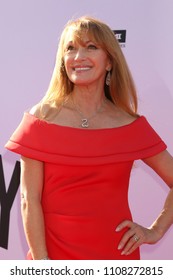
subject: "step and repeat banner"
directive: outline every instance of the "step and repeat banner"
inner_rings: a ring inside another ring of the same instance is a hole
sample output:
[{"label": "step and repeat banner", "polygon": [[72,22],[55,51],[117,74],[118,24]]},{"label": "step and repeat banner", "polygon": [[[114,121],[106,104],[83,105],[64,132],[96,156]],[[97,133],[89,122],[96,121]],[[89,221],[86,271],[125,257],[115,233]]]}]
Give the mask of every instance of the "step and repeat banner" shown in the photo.
[{"label": "step and repeat banner", "polygon": [[[173,34],[172,30],[173,22],[172,12],[173,8],[173,1],[165,0],[91,0],[85,1],[31,0],[0,1],[0,97],[1,102],[0,119],[0,260],[20,260],[25,259],[28,247],[24,235],[20,211],[20,198],[19,187],[20,167],[20,157],[4,149],[5,144],[23,116],[23,112],[39,101],[47,89],[54,65],[57,46],[59,37],[64,26],[69,19],[79,17],[86,14],[99,18],[104,21],[114,30],[119,31],[117,37],[127,60],[135,80],[139,99],[139,113],[146,116],[151,124],[167,144],[169,152],[173,154],[173,81],[172,77],[173,69]],[[129,193],[129,201],[135,221],[145,226],[149,226],[154,220],[162,208],[165,199],[168,192],[168,188],[157,175],[139,160],[133,168]],[[173,228],[171,228],[160,242],[154,245],[142,245],[141,250],[141,259],[146,260],[162,260],[173,259],[172,241],[173,235]]]}]

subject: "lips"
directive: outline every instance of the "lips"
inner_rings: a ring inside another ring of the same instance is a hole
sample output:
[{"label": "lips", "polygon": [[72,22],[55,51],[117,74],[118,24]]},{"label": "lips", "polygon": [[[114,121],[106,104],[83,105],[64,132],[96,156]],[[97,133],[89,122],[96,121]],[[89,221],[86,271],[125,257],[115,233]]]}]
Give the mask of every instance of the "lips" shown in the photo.
[{"label": "lips", "polygon": [[87,71],[91,69],[91,67],[74,67],[73,70],[77,72],[83,71]]}]

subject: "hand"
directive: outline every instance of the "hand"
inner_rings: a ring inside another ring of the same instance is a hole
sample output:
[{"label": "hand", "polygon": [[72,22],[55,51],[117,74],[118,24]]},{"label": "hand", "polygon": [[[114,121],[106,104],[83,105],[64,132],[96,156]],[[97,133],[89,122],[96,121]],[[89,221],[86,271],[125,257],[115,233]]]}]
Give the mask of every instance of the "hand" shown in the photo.
[{"label": "hand", "polygon": [[41,259],[42,260],[49,260],[51,259],[47,256]]},{"label": "hand", "polygon": [[125,228],[127,227],[129,228],[125,233],[122,238],[118,246],[119,251],[120,250],[123,249],[122,253],[120,254],[124,255],[128,255],[132,253],[135,250],[142,244],[146,243],[149,244],[153,244],[157,242],[161,237],[161,236],[157,230],[154,227],[148,228],[143,227],[129,220],[126,220],[117,226],[116,231],[120,231]]}]

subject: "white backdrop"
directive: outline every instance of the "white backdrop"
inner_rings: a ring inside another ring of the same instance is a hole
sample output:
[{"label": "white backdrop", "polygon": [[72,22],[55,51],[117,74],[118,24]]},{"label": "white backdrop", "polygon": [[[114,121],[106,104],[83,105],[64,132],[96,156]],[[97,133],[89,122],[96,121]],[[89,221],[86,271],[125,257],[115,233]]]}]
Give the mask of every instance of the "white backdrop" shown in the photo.
[{"label": "white backdrop", "polygon": [[[87,14],[100,18],[108,24],[113,30],[124,29],[128,30],[125,46],[123,50],[128,62],[137,85],[139,100],[139,113],[145,115],[156,130],[168,145],[168,149],[173,155],[173,109],[173,82],[172,77],[173,67],[173,35],[172,31],[173,21],[172,13],[173,7],[173,2],[169,0],[93,0],[83,1],[75,0],[71,1],[65,0],[61,1],[55,0],[26,0],[4,1],[0,0],[0,83],[1,106],[0,115],[0,145],[6,189],[8,189],[15,163],[20,157],[5,150],[4,145],[21,120],[24,111],[40,100],[46,91],[53,69],[58,40],[60,34],[66,22],[73,17],[77,17]],[[135,221],[146,226],[150,225],[161,209],[168,190],[164,183],[150,170],[139,161],[133,169],[129,194],[130,204]],[[20,212],[20,200],[18,191],[10,212],[10,228],[8,242],[8,249],[0,247],[0,259],[25,259],[27,248],[22,226]],[[171,250],[173,233],[172,227],[157,245],[142,245],[141,254],[142,259],[173,259],[173,250]],[[0,213],[2,214],[3,203],[2,194],[0,192]],[[3,231],[1,219],[0,236]]]}]

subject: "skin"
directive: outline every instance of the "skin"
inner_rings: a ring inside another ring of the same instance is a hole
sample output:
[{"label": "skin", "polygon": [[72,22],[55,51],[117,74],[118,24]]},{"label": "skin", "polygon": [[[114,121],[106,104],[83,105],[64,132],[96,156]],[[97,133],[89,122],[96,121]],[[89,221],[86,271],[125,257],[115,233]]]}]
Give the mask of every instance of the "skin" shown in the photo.
[{"label": "skin", "polygon": [[41,197],[43,185],[43,163],[26,157],[21,157],[21,195],[22,193],[21,200],[21,210],[24,228],[26,236],[32,255],[33,259],[41,259],[47,256],[47,251],[45,242],[44,223],[42,208],[41,203]]},{"label": "skin", "polygon": [[74,85],[74,89],[72,93],[73,98],[80,108],[84,115],[89,115],[88,112],[91,112],[90,116],[96,111],[104,97],[104,83],[107,70],[111,70],[111,63],[106,53],[97,45],[93,42],[85,35],[82,39],[83,43],[82,45],[73,42],[72,38],[69,37],[65,50],[64,61],[65,67],[68,77]]},{"label": "skin", "polygon": [[[121,240],[118,247],[122,252],[121,254],[127,255],[132,253],[136,248],[145,243],[149,244],[153,244],[160,240],[164,235],[173,222],[173,177],[172,173],[173,167],[173,158],[167,151],[163,151],[157,155],[143,160],[146,164],[152,168],[163,180],[170,188],[170,190],[167,197],[162,210],[158,217],[149,228],[145,228],[137,224],[130,221],[126,220],[117,226],[116,231],[120,231],[124,228],[129,228]],[[138,236],[139,240],[136,242],[134,239],[134,235]]]},{"label": "skin", "polygon": [[106,53],[96,44],[90,40],[87,36],[82,37],[83,43],[82,45],[76,42],[73,42],[71,38],[65,48],[64,62],[66,71],[69,78],[75,85],[85,87],[83,86],[89,87],[96,82],[97,86],[102,88],[104,83],[105,74],[107,69],[111,69],[111,64],[108,58]]},{"label": "skin", "polygon": [[[84,116],[89,117],[93,115],[103,103],[104,95],[104,84],[106,72],[111,69],[111,63],[105,52],[98,46],[91,42],[87,36],[83,36],[83,44],[81,45],[73,42],[69,35],[69,40],[66,45],[64,57],[65,68],[69,78],[74,84],[74,88],[71,97],[57,114],[56,109],[52,109],[52,117],[50,117],[50,121],[56,124],[75,127],[79,128],[79,125],[81,117],[74,107],[74,102],[78,105]],[[22,207],[22,213],[24,228],[33,258],[34,259],[41,259],[48,255],[45,240],[45,232],[43,214],[41,204],[41,198],[43,186],[44,170],[44,163],[24,157],[21,157],[21,189],[22,197],[21,201]],[[127,230],[123,236],[117,248],[121,250],[121,254],[130,254],[143,243],[153,244],[160,240],[173,222],[173,158],[166,150],[157,155],[144,160],[144,162],[152,168],[163,180],[170,188],[170,191],[165,202],[163,209],[154,222],[148,229],[129,220],[122,221],[119,225],[115,225],[117,232],[127,227]],[[133,122],[135,118],[127,114],[110,102],[106,101],[103,106],[102,110],[97,113],[90,121],[90,128],[93,129],[119,127]],[[37,115],[39,110],[37,106],[30,113]],[[135,234],[139,239],[136,243],[134,236]]]}]

